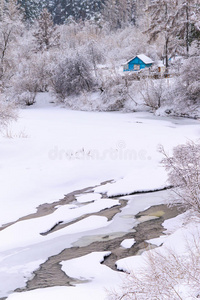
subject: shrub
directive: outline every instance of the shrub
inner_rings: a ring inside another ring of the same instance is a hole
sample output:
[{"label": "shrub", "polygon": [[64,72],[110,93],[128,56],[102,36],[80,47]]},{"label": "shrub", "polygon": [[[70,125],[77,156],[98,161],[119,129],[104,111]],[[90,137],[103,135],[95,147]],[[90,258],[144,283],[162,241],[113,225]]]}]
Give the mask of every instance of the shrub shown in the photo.
[{"label": "shrub", "polygon": [[199,239],[194,238],[193,245],[188,246],[188,252],[183,255],[179,255],[173,250],[165,249],[164,252],[157,250],[151,250],[146,252],[143,258],[143,263],[139,269],[137,266],[137,273],[133,270],[126,278],[120,291],[116,292],[109,292],[108,299],[111,300],[153,300],[157,299],[158,300],[168,299],[179,300],[194,299],[199,298],[200,287],[199,289],[200,281],[199,275],[200,269],[200,258]]},{"label": "shrub", "polygon": [[16,95],[16,102],[19,104],[25,105],[24,104],[28,106],[33,105],[35,102],[36,94],[38,93],[34,92],[26,91],[24,92],[23,92],[20,94]]},{"label": "shrub", "polygon": [[172,201],[173,205],[179,203],[186,209],[191,209],[196,212],[200,213],[200,144],[192,142],[188,142],[187,144],[183,145],[179,145],[174,148],[172,156],[168,156],[165,151],[161,145],[159,150],[163,155],[162,163],[167,171],[168,173],[168,179],[171,185],[175,186],[173,190],[175,196]]},{"label": "shrub", "polygon": [[12,120],[16,120],[17,119],[17,115],[15,107],[13,103],[10,103],[6,102],[3,95],[0,95],[0,130],[4,129]]},{"label": "shrub", "polygon": [[35,101],[36,94],[39,92],[43,92],[48,90],[50,71],[48,65],[49,60],[50,60],[49,56],[45,53],[39,54],[32,55],[32,57],[28,59],[24,59],[21,63],[18,71],[16,75],[12,79],[10,86],[6,92],[9,99],[21,105],[32,105]]},{"label": "shrub", "polygon": [[137,106],[137,104],[134,100],[129,92],[130,83],[122,78],[120,75],[113,75],[115,76],[103,77],[101,78],[101,82],[99,82],[99,89],[101,93],[100,95],[101,101],[100,110],[112,111],[116,111],[124,109],[125,105],[126,102],[131,99]]},{"label": "shrub", "polygon": [[55,67],[54,73],[52,77],[51,84],[51,90],[58,100],[62,101],[67,102],[67,97],[73,95],[78,95],[84,91],[88,92],[92,90],[95,85],[95,81],[91,73],[89,66],[85,57],[81,55],[77,54],[66,58],[57,65]]},{"label": "shrub", "polygon": [[146,79],[142,79],[141,77],[140,86],[141,87],[140,91],[139,91],[142,96],[143,100],[146,105],[147,106],[154,110],[156,110],[161,107],[166,100],[167,99],[166,94],[167,85],[165,79],[153,80],[147,77]]}]

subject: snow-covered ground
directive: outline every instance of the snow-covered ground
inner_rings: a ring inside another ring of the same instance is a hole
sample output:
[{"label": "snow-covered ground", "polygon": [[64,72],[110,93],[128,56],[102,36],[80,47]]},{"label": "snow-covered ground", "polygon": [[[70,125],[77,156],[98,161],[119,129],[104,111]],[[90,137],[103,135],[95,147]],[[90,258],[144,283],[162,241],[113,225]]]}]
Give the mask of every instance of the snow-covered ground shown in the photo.
[{"label": "snow-covered ground", "polygon": [[[57,254],[64,249],[77,243],[86,236],[104,234],[111,231],[117,233],[119,224],[124,227],[125,232],[134,226],[134,218],[121,218],[116,215],[114,219],[110,221],[104,216],[89,216],[49,235],[40,235],[61,221],[65,223],[73,221],[87,213],[93,213],[119,204],[118,200],[101,198],[101,193],[107,193],[108,196],[124,195],[138,191],[156,190],[167,186],[167,177],[164,169],[160,166],[161,154],[156,150],[161,143],[167,151],[171,151],[173,147],[188,140],[195,140],[200,136],[199,121],[184,119],[156,117],[149,113],[131,113],[111,112],[107,113],[72,111],[49,103],[49,98],[45,95],[39,95],[37,105],[19,111],[20,118],[17,123],[11,125],[7,132],[11,138],[0,136],[0,181],[1,185],[0,210],[0,224],[3,225],[17,220],[21,217],[36,212],[36,208],[43,203],[51,203],[60,199],[66,194],[78,189],[98,185],[105,180],[113,180],[113,182],[96,188],[94,193],[87,195],[77,196],[77,202],[59,207],[52,214],[38,218],[17,222],[0,232],[0,298],[10,294],[8,300],[39,299],[104,299],[106,295],[105,288],[115,288],[124,279],[124,275],[112,270],[100,263],[108,253],[95,253],[76,259],[62,262],[62,269],[70,276],[87,281],[74,287],[58,287],[42,289],[23,293],[13,293],[14,289],[25,286],[27,280],[35,269],[50,256]],[[151,205],[162,203],[160,195],[156,193],[146,199],[144,195],[132,196],[128,206],[121,212],[125,215],[133,215]],[[123,247],[130,247],[133,240],[123,242]],[[75,265],[79,266],[77,274]]]}]

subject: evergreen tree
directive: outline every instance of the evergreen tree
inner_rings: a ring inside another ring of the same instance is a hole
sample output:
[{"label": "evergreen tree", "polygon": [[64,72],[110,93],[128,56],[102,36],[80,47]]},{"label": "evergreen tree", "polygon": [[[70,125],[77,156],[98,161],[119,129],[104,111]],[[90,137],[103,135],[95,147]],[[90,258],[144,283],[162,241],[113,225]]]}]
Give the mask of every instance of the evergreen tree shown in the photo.
[{"label": "evergreen tree", "polygon": [[175,26],[174,30],[174,34],[182,43],[186,50],[185,52],[188,58],[189,54],[189,49],[191,45],[191,42],[197,37],[198,33],[198,31],[200,31],[196,25],[197,23],[200,19],[200,5],[198,1],[199,0],[180,0],[182,1],[177,1],[176,9],[175,14],[176,14],[176,18],[178,22],[177,26]]},{"label": "evergreen tree", "polygon": [[106,0],[105,4],[103,6],[103,10],[102,12],[104,21],[108,23],[110,26],[111,30],[121,28],[135,22],[134,18],[135,6],[135,1],[133,0]]},{"label": "evergreen tree", "polygon": [[42,2],[37,0],[28,0],[30,1],[24,0],[19,0],[17,1],[24,15],[25,20],[28,20],[29,22],[33,22],[39,15],[41,11],[42,7]]},{"label": "evergreen tree", "polygon": [[48,0],[43,0],[43,7],[46,7],[51,12],[53,19],[54,23],[58,24],[62,24],[66,22],[68,18],[72,18],[76,20],[76,21],[94,18],[99,15],[99,14],[101,10],[103,1],[97,0],[54,0],[46,1]]},{"label": "evergreen tree", "polygon": [[[186,53],[189,57],[189,49],[191,42],[195,37],[194,32],[197,35],[198,30],[196,26],[200,17],[199,12],[199,7],[198,0],[155,0],[150,3],[147,10],[150,23],[148,30],[146,31],[150,36],[149,40],[150,42],[155,40],[162,34],[165,40],[164,55],[166,63],[166,67],[168,67],[168,61],[169,55],[173,56],[177,53],[182,54]],[[185,47],[186,51],[183,51]],[[193,37],[192,34],[192,29],[193,31]]]},{"label": "evergreen tree", "polygon": [[66,4],[66,0],[49,0],[51,1],[47,1],[46,6],[45,6],[51,14],[54,22],[56,24],[61,24],[65,22],[66,16],[63,8],[64,8]]}]

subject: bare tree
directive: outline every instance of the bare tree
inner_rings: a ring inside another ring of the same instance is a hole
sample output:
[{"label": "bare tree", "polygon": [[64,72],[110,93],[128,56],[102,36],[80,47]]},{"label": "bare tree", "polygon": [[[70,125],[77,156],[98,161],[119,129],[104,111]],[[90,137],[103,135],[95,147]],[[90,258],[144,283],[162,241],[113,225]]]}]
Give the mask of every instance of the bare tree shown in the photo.
[{"label": "bare tree", "polygon": [[[200,55],[198,56],[192,56],[185,60],[183,63],[181,70],[181,89],[182,87],[181,96],[183,100],[183,102],[187,98],[191,103],[200,105]],[[199,50],[200,52],[200,47]]]},{"label": "bare tree", "polygon": [[6,127],[7,127],[10,122],[17,119],[17,116],[16,109],[13,103],[6,102],[3,94],[0,94],[0,131]]},{"label": "bare tree", "polygon": [[148,30],[145,32],[149,34],[149,41],[155,41],[159,36],[161,33],[163,36],[165,41],[164,44],[164,52],[163,56],[165,59],[166,68],[168,68],[169,50],[170,45],[172,37],[172,30],[174,25],[173,22],[174,20],[172,16],[174,7],[174,2],[170,0],[154,0],[156,1],[151,1],[147,9],[148,15],[149,20],[150,18],[150,22]]},{"label": "bare tree", "polygon": [[98,88],[100,92],[100,99],[101,101],[99,105],[98,110],[107,111],[116,111],[120,110],[127,109],[126,104],[127,104],[129,100],[136,108],[137,104],[137,103],[134,99],[133,92],[131,83],[127,78],[123,79],[120,75],[114,74],[111,76],[100,76],[99,79]]},{"label": "bare tree", "polygon": [[165,102],[167,98],[166,91],[167,84],[165,79],[154,80],[150,78],[142,78],[142,75],[139,83],[140,87],[139,92],[142,96],[143,99],[146,106],[150,107],[154,111],[161,107]]},{"label": "bare tree", "polygon": [[98,76],[97,71],[97,64],[103,62],[105,58],[104,57],[103,52],[98,45],[99,44],[95,41],[90,41],[86,48],[86,54],[87,54],[89,59],[93,66],[96,78]]},{"label": "bare tree", "polygon": [[8,1],[4,1],[1,3],[0,20],[0,74],[1,88],[3,89],[13,75],[15,63],[16,53],[15,49],[17,48],[18,44],[18,38],[22,35],[24,27],[22,21],[22,17],[17,4],[17,1],[13,0]]},{"label": "bare tree", "polygon": [[180,0],[182,1],[177,1],[174,17],[174,18],[178,21],[176,22],[178,26],[174,26],[174,30],[173,31],[174,37],[176,37],[185,49],[186,50],[182,52],[188,57],[189,57],[189,51],[191,44],[192,41],[194,37],[193,36],[192,37],[194,28],[199,31],[197,27],[197,22],[199,21],[200,15],[200,10],[198,0]]},{"label": "bare tree", "polygon": [[38,92],[44,92],[48,91],[49,83],[51,75],[51,71],[49,65],[52,57],[45,52],[41,53],[33,53],[28,59],[26,58],[21,60],[20,66],[17,73],[12,78],[10,82],[10,88],[6,90],[6,94],[9,100],[22,105],[31,105],[35,103],[35,99]]},{"label": "bare tree", "polygon": [[77,53],[68,57],[67,57],[55,66],[55,69],[52,71],[53,73],[51,81],[51,89],[53,93],[60,101],[64,101],[68,96],[73,95],[78,95],[84,91],[88,92],[92,90],[95,84],[95,81],[91,73],[90,67],[87,61],[87,58]]},{"label": "bare tree", "polygon": [[44,9],[36,22],[34,27],[33,30],[33,36],[35,37],[36,45],[35,44],[36,51],[41,51],[48,50],[53,47],[58,47],[59,43],[60,36],[56,26],[54,25],[51,14],[49,13],[47,9]]},{"label": "bare tree", "polygon": [[[164,55],[165,60],[166,68],[168,68],[168,60],[170,56],[173,56],[178,53],[180,54],[186,53],[189,57],[189,48],[191,44],[192,38],[192,28],[197,28],[197,20],[199,20],[199,5],[197,0],[175,0],[177,1],[169,0],[154,0],[156,1],[151,1],[147,9],[148,15],[150,22],[148,30],[146,31],[150,36],[150,41],[154,41],[162,34],[165,40],[164,51]],[[186,51],[183,51],[185,47]]]},{"label": "bare tree", "polygon": [[163,252],[158,250],[153,250],[147,251],[143,257],[143,263],[141,267],[137,269],[137,274],[133,269],[131,273],[127,274],[127,278],[125,279],[120,292],[109,292],[108,297],[109,300],[158,300],[169,299],[178,300],[195,299],[199,297],[200,287],[199,289],[200,281],[199,277],[200,267],[200,260],[199,237],[191,237],[191,245],[186,246],[188,249],[188,253],[181,255],[178,254],[173,250],[165,248]]},{"label": "bare tree", "polygon": [[179,76],[175,78],[173,85],[168,90],[171,95],[171,106],[173,107],[173,111],[175,115],[191,117],[195,118],[199,116],[200,96],[200,62],[199,49],[197,46],[196,50],[196,54],[186,59],[182,60],[181,65],[179,72]]},{"label": "bare tree", "polygon": [[168,156],[163,147],[161,145],[159,150],[163,155],[162,163],[166,169],[168,173],[168,179],[171,185],[174,186],[173,192],[174,196],[172,200],[172,204],[181,204],[184,208],[189,209],[197,213],[200,213],[200,143],[189,142],[184,145],[179,145],[174,148],[172,156]]}]

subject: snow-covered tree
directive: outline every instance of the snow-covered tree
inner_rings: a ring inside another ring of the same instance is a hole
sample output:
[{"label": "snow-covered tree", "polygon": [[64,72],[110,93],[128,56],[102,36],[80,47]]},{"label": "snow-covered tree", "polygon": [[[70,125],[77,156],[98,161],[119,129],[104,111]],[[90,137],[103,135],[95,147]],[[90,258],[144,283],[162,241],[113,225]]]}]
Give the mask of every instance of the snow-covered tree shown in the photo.
[{"label": "snow-covered tree", "polygon": [[17,104],[24,105],[31,105],[35,103],[35,99],[38,92],[44,92],[48,90],[51,73],[49,66],[51,63],[51,55],[47,52],[39,53],[32,53],[31,57],[28,59],[21,60],[20,66],[19,66],[17,74],[11,79],[11,88],[7,92],[7,96],[9,100],[14,100]]},{"label": "snow-covered tree", "polygon": [[14,68],[15,68],[17,56],[17,53],[19,49],[19,42],[23,35],[24,30],[24,26],[22,20],[22,16],[19,10],[19,8],[15,0],[7,1],[1,1],[0,22],[0,77],[1,85],[2,89],[3,89],[15,72]]},{"label": "snow-covered tree", "polygon": [[150,20],[149,28],[146,32],[150,34],[150,41],[155,41],[158,36],[162,35],[165,41],[164,46],[164,55],[167,68],[169,56],[172,56],[178,53],[181,54],[187,53],[185,54],[189,55],[189,48],[194,37],[194,32],[198,31],[198,21],[200,17],[198,0],[155,0],[150,2],[147,10],[148,14],[147,18]]},{"label": "snow-covered tree", "polygon": [[89,60],[93,66],[95,74],[96,78],[97,76],[97,64],[102,63],[104,60],[105,59],[104,56],[102,49],[99,47],[97,42],[95,41],[90,41],[88,45],[86,47],[86,53],[88,57]]},{"label": "snow-covered tree", "polygon": [[199,289],[200,281],[199,277],[200,267],[200,252],[199,247],[200,237],[192,235],[187,235],[187,241],[184,240],[186,251],[178,254],[175,249],[171,249],[164,246],[159,249],[146,251],[141,257],[138,265],[136,259],[136,265],[134,265],[132,261],[133,269],[123,282],[121,289],[118,287],[116,292],[110,291],[107,298],[109,300],[161,300],[166,299],[175,300],[198,299],[200,290]]},{"label": "snow-covered tree", "polygon": [[167,84],[166,79],[162,78],[158,80],[154,80],[150,78],[142,78],[142,75],[140,78],[139,86],[140,84],[139,94],[141,94],[143,100],[145,104],[145,105],[149,107],[154,111],[161,107],[165,102],[167,98]]},{"label": "snow-covered tree", "polygon": [[24,0],[18,0],[17,2],[19,5],[23,14],[24,14],[24,19],[32,23],[39,15],[41,11],[42,7],[41,2],[43,1],[33,0],[28,0],[30,1]]},{"label": "snow-covered tree", "polygon": [[192,56],[188,58],[188,59],[184,61],[181,71],[181,83],[182,91],[181,96],[184,98],[182,99],[184,102],[184,99],[192,102],[192,103],[200,105],[200,55],[198,56]]},{"label": "snow-covered tree", "polygon": [[111,30],[113,30],[124,27],[131,24],[135,22],[134,17],[135,5],[135,1],[133,0],[106,0],[102,10],[103,20],[108,23]]},{"label": "snow-covered tree", "polygon": [[188,57],[189,55],[189,49],[191,45],[191,42],[195,39],[195,35],[198,28],[197,24],[200,18],[200,9],[198,0],[178,0],[176,4],[174,14],[174,26],[175,24],[173,31],[174,38],[176,38],[184,49],[186,50],[181,52],[185,53]]},{"label": "snow-covered tree", "polygon": [[0,97],[0,131],[7,127],[10,122],[16,120],[17,118],[17,114],[16,109],[13,103],[10,103],[6,101],[5,97],[1,92]]},{"label": "snow-covered tree", "polygon": [[51,1],[46,1],[46,5],[45,6],[51,14],[52,16],[52,18],[55,24],[63,24],[66,20],[67,16],[66,13],[66,9],[67,1],[65,0],[49,0]]},{"label": "snow-covered tree", "polygon": [[58,47],[59,43],[59,39],[60,37],[56,27],[53,22],[51,14],[49,13],[47,9],[43,9],[40,16],[36,22],[35,25],[33,35],[35,39],[35,45],[36,51],[41,51],[48,50],[53,47]]},{"label": "snow-covered tree", "polygon": [[176,4],[176,1],[170,0],[154,0],[156,1],[151,1],[147,9],[148,16],[147,14],[147,16],[150,21],[149,27],[147,31],[145,32],[149,34],[149,41],[155,41],[162,33],[162,35],[164,39],[164,47],[163,56],[165,59],[166,69],[169,65],[168,62],[170,51],[170,49],[174,48],[175,46],[173,38],[173,29],[176,24],[174,26],[174,19],[173,15]]},{"label": "snow-covered tree", "polygon": [[100,13],[103,1],[97,0],[46,0],[42,0],[43,4],[43,7],[45,7],[49,10],[52,15],[54,23],[59,24],[64,24],[69,19],[73,19],[76,21],[80,21],[80,20],[84,21],[86,20],[93,19],[98,20],[100,17]]},{"label": "snow-covered tree", "polygon": [[99,97],[101,101],[100,102],[97,108],[98,110],[103,111],[116,111],[129,109],[129,103],[127,102],[132,102],[131,105],[131,109],[136,107],[137,105],[136,101],[134,99],[134,95],[133,97],[134,91],[133,86],[132,86],[130,81],[126,78],[122,78],[120,75],[116,74],[111,74],[113,75],[105,76],[99,76],[98,89],[100,93]]},{"label": "snow-covered tree", "polygon": [[102,6],[102,5],[104,2],[104,0],[103,1],[97,0],[89,0],[91,1],[85,0],[80,0],[82,1],[77,0],[71,1],[72,0],[68,1],[67,13],[68,17],[71,16],[77,21],[80,20],[87,20],[94,19],[98,20]]},{"label": "snow-covered tree", "polygon": [[176,115],[182,116],[199,117],[200,99],[200,60],[199,51],[200,49],[192,46],[190,52],[194,54],[185,59],[181,61],[181,66],[179,72],[179,76],[175,77],[173,83],[168,90],[169,96],[171,99],[171,103],[170,105],[172,113]]},{"label": "snow-covered tree", "polygon": [[53,70],[53,75],[51,81],[51,89],[53,93],[60,101],[64,101],[68,96],[73,95],[78,95],[84,91],[88,92],[92,90],[95,84],[95,81],[91,73],[90,67],[87,61],[87,58],[77,53],[68,57],[63,60],[57,65],[55,65],[55,70]]},{"label": "snow-covered tree", "polygon": [[172,156],[168,156],[163,147],[160,147],[160,151],[164,157],[162,162],[168,172],[169,183],[174,187],[174,196],[172,203],[176,205],[177,203],[182,205],[185,209],[191,209],[195,212],[200,213],[200,143],[189,142],[184,145],[179,145],[174,148]]}]

